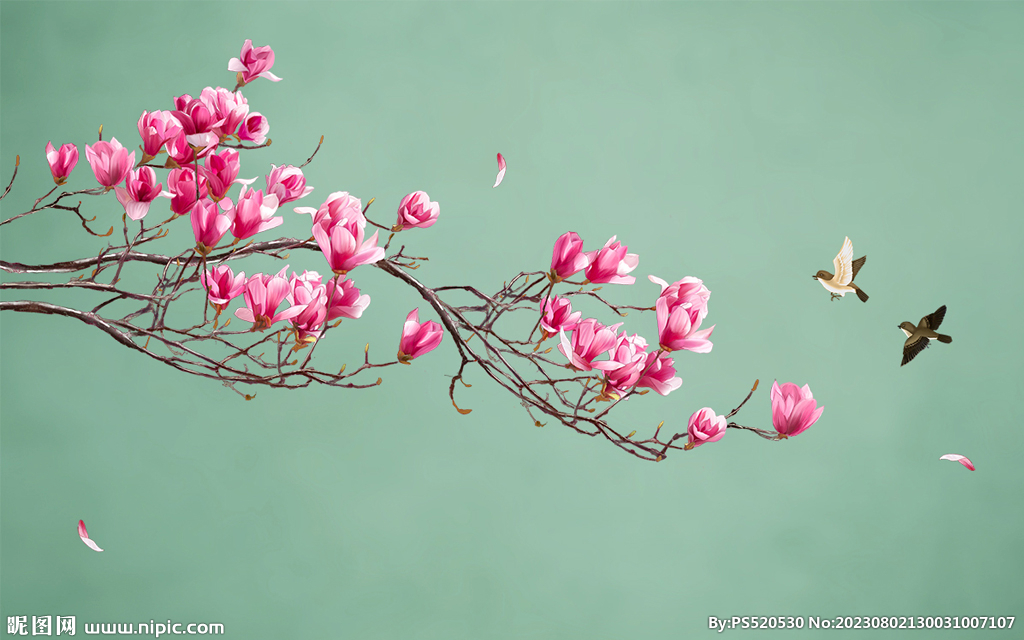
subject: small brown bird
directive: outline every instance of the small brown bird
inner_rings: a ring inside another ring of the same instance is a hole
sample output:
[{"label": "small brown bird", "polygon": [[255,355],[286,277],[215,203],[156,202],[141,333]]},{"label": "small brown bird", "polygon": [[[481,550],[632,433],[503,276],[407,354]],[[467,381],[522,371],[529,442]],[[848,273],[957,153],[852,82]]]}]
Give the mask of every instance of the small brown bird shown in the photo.
[{"label": "small brown bird", "polygon": [[866,302],[869,296],[852,282],[866,260],[866,256],[853,260],[853,248],[850,240],[847,236],[841,250],[834,260],[835,275],[824,270],[820,270],[812,277],[820,282],[831,294],[831,300],[844,296],[848,292],[854,291],[862,302]]},{"label": "small brown bird", "polygon": [[931,340],[935,339],[946,344],[953,342],[951,336],[937,333],[936,330],[943,321],[947,306],[943,305],[933,313],[922,318],[917,326],[908,321],[902,322],[898,327],[908,336],[903,349],[903,358],[901,366],[905,365],[913,359],[930,344]]}]

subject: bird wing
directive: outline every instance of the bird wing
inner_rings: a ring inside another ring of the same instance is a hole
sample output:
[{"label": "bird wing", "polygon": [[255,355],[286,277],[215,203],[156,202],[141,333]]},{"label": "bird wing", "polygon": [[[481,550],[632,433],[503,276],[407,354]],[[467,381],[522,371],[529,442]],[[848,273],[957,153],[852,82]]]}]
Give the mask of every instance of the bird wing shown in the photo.
[{"label": "bird wing", "polygon": [[848,237],[846,237],[842,248],[835,258],[834,263],[835,273],[834,280],[838,285],[845,286],[849,284],[853,278],[853,271],[852,260],[853,250],[852,243]]},{"label": "bird wing", "polygon": [[946,307],[944,304],[932,314],[925,317],[928,328],[934,331],[940,326],[944,318],[946,311]]},{"label": "bird wing", "polygon": [[930,340],[922,335],[917,335],[915,339],[913,336],[906,341],[903,351],[903,358],[901,366],[905,365],[912,360],[922,351],[928,347]]},{"label": "bird wing", "polygon": [[855,279],[859,271],[862,267],[866,261],[866,256],[861,256],[863,257],[857,259],[852,262],[852,279]]}]

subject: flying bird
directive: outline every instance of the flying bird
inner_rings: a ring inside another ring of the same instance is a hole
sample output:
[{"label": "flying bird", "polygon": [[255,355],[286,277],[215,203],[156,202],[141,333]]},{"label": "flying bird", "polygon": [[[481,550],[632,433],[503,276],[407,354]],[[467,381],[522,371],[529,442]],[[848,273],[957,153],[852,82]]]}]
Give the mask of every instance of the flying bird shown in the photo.
[{"label": "flying bird", "polygon": [[943,305],[933,313],[922,318],[916,326],[911,322],[907,321],[900,323],[899,328],[908,336],[903,349],[903,358],[901,366],[905,365],[913,359],[928,346],[931,341],[936,339],[940,342],[948,344],[952,342],[951,336],[937,333],[936,331],[943,321],[947,306]]},{"label": "flying bird", "polygon": [[840,251],[834,260],[835,275],[825,270],[820,270],[812,277],[820,282],[825,289],[831,293],[831,301],[839,297],[844,297],[847,292],[855,292],[862,302],[866,302],[869,296],[852,281],[866,261],[866,256],[853,260],[853,248],[850,240],[847,236]]}]

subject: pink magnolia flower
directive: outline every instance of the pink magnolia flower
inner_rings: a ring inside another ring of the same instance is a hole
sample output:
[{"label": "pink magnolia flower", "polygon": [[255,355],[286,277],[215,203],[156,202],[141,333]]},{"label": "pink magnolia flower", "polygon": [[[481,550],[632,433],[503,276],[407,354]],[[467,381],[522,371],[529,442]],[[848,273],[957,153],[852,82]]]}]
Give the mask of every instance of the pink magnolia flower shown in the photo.
[{"label": "pink magnolia flower", "polygon": [[410,364],[412,360],[433,350],[441,343],[443,335],[443,328],[437,323],[431,320],[421,324],[418,319],[418,308],[411,311],[407,316],[400,341],[398,356],[398,361],[404,364]]},{"label": "pink magnolia flower", "polygon": [[157,197],[164,197],[171,198],[174,194],[162,190],[162,184],[157,182],[155,171],[151,167],[142,166],[137,169],[130,171],[125,183],[125,187],[118,186],[114,188],[117,199],[125,208],[127,216],[133,220],[141,220],[147,214],[151,204]]},{"label": "pink magnolia flower", "polygon": [[674,361],[668,354],[662,351],[654,351],[647,354],[642,377],[636,387],[650,388],[664,396],[679,388],[682,384],[681,378],[675,376]]},{"label": "pink magnolia flower", "polygon": [[100,141],[91,146],[86,145],[86,155],[98,182],[109,190],[123,181],[128,174],[135,162],[135,154],[122,146],[115,137],[110,142]]},{"label": "pink magnolia flower", "polygon": [[292,324],[297,333],[297,341],[304,343],[315,342],[321,335],[327,316],[327,290],[323,285],[319,274],[315,272],[304,271],[301,277],[293,273],[290,281],[291,289],[287,297],[288,302],[294,307],[301,307],[302,311],[292,318]]},{"label": "pink magnolia flower", "polygon": [[259,76],[275,82],[282,80],[269,71],[274,63],[274,50],[269,46],[258,47],[254,48],[251,40],[247,39],[243,44],[239,58],[231,58],[227,70],[237,72],[239,85],[247,84]]},{"label": "pink magnolia flower", "polygon": [[266,193],[276,195],[280,205],[300,199],[310,194],[315,188],[306,186],[306,180],[300,168],[289,165],[277,166],[272,164],[272,171],[265,177],[267,186]]},{"label": "pink magnolia flower", "polygon": [[590,259],[587,254],[582,251],[583,242],[579,235],[574,232],[567,232],[558,238],[555,243],[551,264],[549,279],[556,283],[568,278],[586,268],[590,263]]},{"label": "pink magnolia flower", "polygon": [[647,362],[647,344],[644,338],[636,334],[628,337],[624,332],[619,338],[619,342],[611,352],[610,361],[620,363],[621,367],[607,372],[601,395],[606,398],[617,399],[638,383],[642,376]]},{"label": "pink magnolia flower", "polygon": [[210,130],[217,134],[221,140],[234,135],[249,112],[249,107],[245,98],[240,92],[234,92],[221,87],[213,88],[207,87],[201,92],[200,99],[205,104],[219,122]]},{"label": "pink magnolia flower", "polygon": [[[328,320],[333,320],[340,317],[355,319],[359,318],[370,303],[370,295],[361,295],[359,290],[350,279],[334,278],[328,283],[328,299],[329,303]],[[330,287],[333,283],[334,292],[330,294]]]},{"label": "pink magnolia flower", "polygon": [[223,123],[223,119],[218,117],[214,107],[200,98],[194,98],[187,93],[174,99],[176,109],[171,113],[179,122],[182,128],[185,139],[191,146],[197,149],[202,149],[203,153],[210,151],[220,142],[220,138],[215,131]]},{"label": "pink magnolia flower", "polygon": [[572,334],[571,340],[566,335],[564,331],[560,332],[561,343],[558,348],[569,360],[571,366],[580,371],[589,371],[595,369],[606,371],[611,371],[621,367],[622,363],[611,361],[594,362],[596,358],[613,350],[619,341],[616,332],[621,323],[610,326],[601,325],[598,321],[592,318],[588,318],[578,323]]},{"label": "pink magnolia flower", "polygon": [[267,119],[258,112],[254,112],[246,117],[242,122],[238,131],[238,136],[240,140],[253,142],[257,145],[263,145],[267,140],[267,135],[269,131],[269,123]]},{"label": "pink magnolia flower", "polygon": [[158,155],[165,143],[181,135],[183,130],[177,118],[170,111],[158,111],[150,112],[144,111],[138,122],[138,130],[143,142],[142,149],[143,154],[142,163],[148,162]]},{"label": "pink magnolia flower", "polygon": [[647,276],[650,281],[661,286],[662,290],[660,297],[668,300],[668,307],[670,311],[681,305],[686,305],[698,311],[698,316],[702,321],[707,315],[710,292],[703,284],[702,280],[694,277],[686,277],[670,285],[663,280],[652,275]]},{"label": "pink magnolia flower", "polygon": [[207,180],[200,176],[198,188],[196,182],[196,173],[190,168],[185,167],[171,170],[168,176],[168,189],[171,194],[171,200],[170,209],[177,215],[188,215],[198,199],[204,199],[208,196]]},{"label": "pink magnolia flower", "polygon": [[573,313],[569,299],[560,297],[551,298],[547,297],[541,301],[540,307],[541,315],[540,325],[545,338],[551,337],[562,331],[571,331],[575,329],[582,315],[581,311]]},{"label": "pink magnolia flower", "polygon": [[239,156],[238,152],[232,149],[225,149],[219,153],[212,154],[207,157],[205,163],[200,168],[200,172],[207,181],[210,197],[215,200],[219,200],[225,196],[235,182],[244,185],[249,185],[257,179],[237,179],[240,168]]},{"label": "pink magnolia flower", "polygon": [[592,283],[631,284],[635,283],[635,277],[625,275],[638,266],[638,255],[626,253],[629,248],[616,241],[617,236],[613,236],[602,249],[585,253],[590,262],[585,271],[586,279]]},{"label": "pink magnolia flower", "polygon": [[196,242],[196,251],[201,255],[206,256],[214,249],[232,225],[232,219],[229,215],[219,212],[218,204],[208,200],[201,200],[194,203],[191,213],[191,222]]},{"label": "pink magnolia flower", "polygon": [[717,415],[711,408],[705,407],[692,414],[688,421],[688,442],[683,448],[689,450],[706,443],[715,442],[721,439],[725,434],[727,426],[726,417]]},{"label": "pink magnolia flower", "polygon": [[782,438],[798,435],[814,424],[823,412],[824,407],[818,407],[816,402],[808,385],[800,387],[793,383],[785,383],[781,386],[775,381],[770,392],[773,426]]},{"label": "pink magnolia flower", "polygon": [[208,299],[219,313],[225,309],[231,300],[242,294],[246,284],[245,273],[233,274],[231,268],[225,263],[206,270],[200,277],[201,284],[208,292]]},{"label": "pink magnolia flower", "polygon": [[392,230],[397,232],[406,227],[428,228],[435,223],[439,215],[439,203],[431,202],[427,193],[422,191],[417,191],[404,197],[399,204],[397,221]]},{"label": "pink magnolia flower", "polygon": [[253,323],[252,331],[262,331],[269,327],[275,322],[292,319],[304,310],[299,306],[293,306],[280,312],[276,310],[291,291],[288,279],[284,276],[287,266],[274,276],[258,273],[249,278],[243,291],[246,307],[236,310],[235,315],[243,321]]},{"label": "pink magnolia flower", "polygon": [[660,347],[666,351],[687,350],[699,353],[709,353],[714,345],[708,339],[716,326],[703,330],[699,330],[702,320],[699,307],[693,307],[686,304],[678,304],[675,308],[670,310],[670,298],[660,297],[656,304],[656,310]]},{"label": "pink magnolia flower", "polygon": [[74,144],[68,143],[63,144],[58,151],[53,147],[52,142],[48,142],[45,149],[45,153],[54,181],[57,185],[63,185],[77,163],[79,156],[77,148]]},{"label": "pink magnolia flower", "polygon": [[[166,143],[166,149],[168,156],[166,167],[185,167],[194,165],[196,161],[197,155],[196,151],[188,142],[184,133],[179,133],[178,135],[170,139]],[[202,153],[197,156],[202,157]]]},{"label": "pink magnolia flower", "polygon": [[229,199],[225,199],[227,215],[231,218],[232,224],[231,231],[233,236],[239,240],[251,237],[261,232],[277,227],[284,222],[283,217],[273,217],[278,208],[278,203],[276,195],[266,195],[260,190],[253,190],[243,187],[237,203],[232,206]]},{"label": "pink magnolia flower", "polygon": [[375,263],[385,256],[384,248],[377,246],[378,235],[377,231],[368,239],[364,239],[364,229],[360,222],[366,223],[360,212],[360,217],[343,219],[332,225],[330,217],[325,217],[313,225],[313,235],[332,270],[337,275],[343,275],[357,266]]},{"label": "pink magnolia flower", "polygon": [[356,220],[360,227],[365,228],[367,221],[362,212],[362,207],[360,199],[353,197],[347,192],[332,192],[325,202],[317,209],[310,207],[297,207],[293,209],[296,213],[313,215],[313,225],[322,223],[329,227],[347,220]]}]

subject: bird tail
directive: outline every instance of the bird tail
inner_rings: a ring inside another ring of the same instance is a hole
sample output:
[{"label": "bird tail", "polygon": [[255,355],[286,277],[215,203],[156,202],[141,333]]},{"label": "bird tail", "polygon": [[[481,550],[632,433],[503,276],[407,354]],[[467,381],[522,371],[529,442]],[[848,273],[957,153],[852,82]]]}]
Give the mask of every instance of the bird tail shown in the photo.
[{"label": "bird tail", "polygon": [[945,343],[947,344],[952,342],[952,337],[948,335],[943,334],[939,334],[938,333],[937,338],[940,342]]},{"label": "bird tail", "polygon": [[858,297],[862,302],[866,302],[869,297],[865,292],[856,285],[851,283],[851,285],[855,290]]}]

